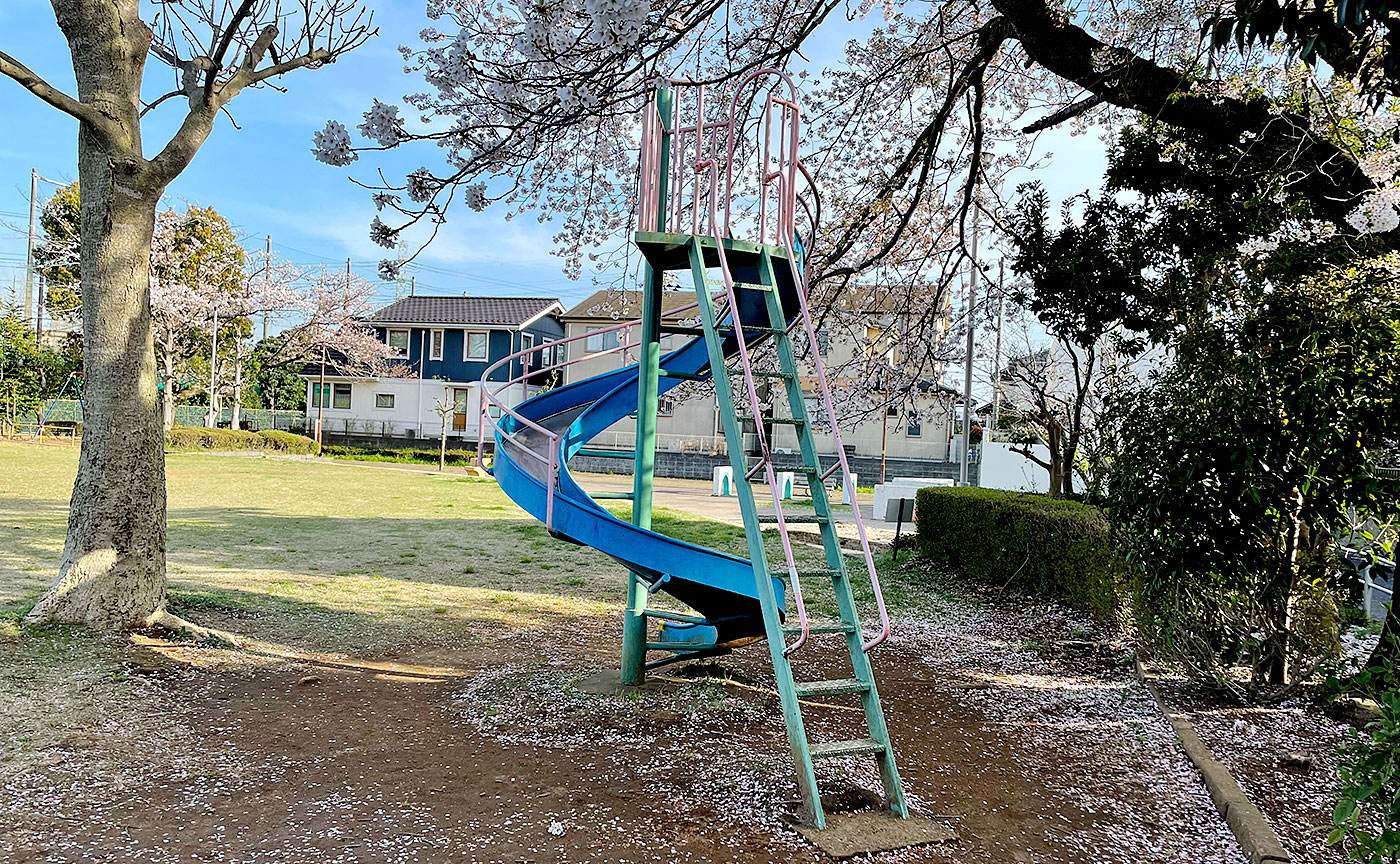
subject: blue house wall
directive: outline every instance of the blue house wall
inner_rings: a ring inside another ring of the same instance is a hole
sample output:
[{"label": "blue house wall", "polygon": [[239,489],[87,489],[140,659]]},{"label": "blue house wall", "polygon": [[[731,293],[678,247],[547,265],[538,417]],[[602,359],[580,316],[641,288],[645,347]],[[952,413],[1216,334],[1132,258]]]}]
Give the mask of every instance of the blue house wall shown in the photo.
[{"label": "blue house wall", "polygon": [[[408,329],[410,333],[407,357],[391,361],[409,366],[423,378],[467,382],[480,380],[487,367],[522,348],[521,331],[480,327],[425,327],[421,326],[395,327],[375,326],[376,336],[386,342],[388,329]],[[528,326],[523,332],[534,335],[536,346],[543,341],[554,341],[563,337],[564,331],[562,324],[552,316],[546,316]],[[475,332],[486,330],[488,334],[488,356],[486,360],[464,360],[466,334],[469,330]],[[431,331],[438,329],[445,331],[442,360],[425,359],[425,353],[431,354]],[[512,361],[509,366],[494,370],[491,381],[505,381],[517,377],[522,371],[519,361]]]}]

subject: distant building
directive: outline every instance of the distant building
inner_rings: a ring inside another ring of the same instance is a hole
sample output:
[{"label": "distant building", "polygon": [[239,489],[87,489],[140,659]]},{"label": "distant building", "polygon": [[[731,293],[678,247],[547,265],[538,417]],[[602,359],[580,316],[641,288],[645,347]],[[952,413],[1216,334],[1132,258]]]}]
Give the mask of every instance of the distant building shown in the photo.
[{"label": "distant building", "polygon": [[[958,392],[931,378],[919,378],[909,392],[897,400],[902,407],[888,410],[876,404],[862,415],[841,423],[842,441],[858,455],[878,459],[883,448],[890,459],[949,461],[952,408]],[[567,384],[636,362],[636,351],[611,350],[640,338],[640,330],[602,332],[641,316],[640,292],[599,291],[560,315],[568,337],[584,337],[568,344],[568,360],[578,362],[565,370]],[[870,367],[862,359],[892,366],[902,362],[901,351],[894,343],[901,312],[883,308],[868,295],[859,295],[854,303],[868,305],[870,310],[844,303],[843,324],[830,334],[824,328],[818,332],[818,347],[834,390],[868,391],[870,384],[845,375],[854,367]],[[673,390],[674,397],[662,397],[657,424],[657,449],[674,451],[727,452],[710,383],[687,384]],[[696,325],[695,295],[693,291],[668,291],[663,294],[663,323]],[[595,449],[631,450],[635,445],[635,418],[622,420],[592,442]],[[815,367],[798,357],[809,416],[820,416]],[[797,451],[797,441],[792,427],[777,424],[767,427],[775,449]],[[813,430],[817,449],[826,455],[835,452],[833,435],[819,426]],[[677,349],[692,337],[669,334],[662,339],[662,353]],[[779,416],[787,416],[786,400],[777,392],[771,401]],[[877,392],[874,402],[885,401]]]},{"label": "distant building", "polygon": [[[318,413],[324,418],[323,433],[381,437],[438,438],[442,431],[442,419],[434,410],[437,399],[454,406],[448,424],[448,437],[476,440],[481,407],[479,380],[489,366],[516,352],[559,340],[565,332],[558,316],[564,306],[555,298],[417,296],[404,298],[374,312],[363,321],[398,355],[390,362],[402,365],[415,377],[365,377],[352,374],[331,362],[326,370],[324,392],[318,386],[322,372],[320,362],[307,363],[299,373],[307,380],[308,424],[314,424]],[[529,371],[516,359],[492,373],[491,380],[505,382]],[[523,385],[515,385],[502,395],[509,405],[523,399]],[[532,365],[548,364],[549,351],[544,360],[532,360]]]}]

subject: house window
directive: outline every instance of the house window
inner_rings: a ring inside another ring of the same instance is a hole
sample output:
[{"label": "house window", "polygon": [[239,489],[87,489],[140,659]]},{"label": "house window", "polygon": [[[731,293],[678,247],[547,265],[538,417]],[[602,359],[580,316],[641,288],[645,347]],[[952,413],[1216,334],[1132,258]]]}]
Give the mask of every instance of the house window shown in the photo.
[{"label": "house window", "polygon": [[436,361],[443,360],[444,331],[440,329],[431,330],[431,342],[430,359]]},{"label": "house window", "polygon": [[823,357],[827,356],[829,348],[829,338],[827,333],[824,328],[816,331],[817,344],[818,354]]},{"label": "house window", "polygon": [[409,347],[410,331],[406,329],[390,329],[387,333],[387,342],[395,355],[400,357],[407,356]]},{"label": "house window", "polygon": [[886,417],[897,417],[899,412],[895,406],[891,405],[886,408]]},{"label": "house window", "polygon": [[488,333],[484,331],[467,331],[465,335],[464,354],[464,360],[486,360],[488,355]]},{"label": "house window", "polygon": [[674,410],[674,400],[665,396],[658,397],[657,413],[659,417],[672,417]]},{"label": "house window", "polygon": [[395,394],[388,394],[380,393],[375,396],[376,403],[375,407],[382,409],[391,409],[395,407]]},{"label": "house window", "polygon": [[594,353],[618,348],[619,344],[617,329],[602,333],[598,332],[605,328],[599,326],[591,326],[586,328],[586,333],[590,334],[586,340],[586,352]]},{"label": "house window", "polygon": [[351,385],[347,383],[329,383],[320,385],[312,384],[312,408],[322,407],[326,396],[330,396],[331,407],[337,409],[347,409],[351,407]]},{"label": "house window", "polygon": [[[533,352],[522,355],[522,369],[527,370],[539,367],[537,354]],[[521,333],[521,351],[530,351],[535,345],[535,337],[533,334]]]},{"label": "house window", "polygon": [[914,438],[921,437],[922,432],[921,427],[921,419],[917,413],[911,413],[908,417],[906,432],[906,437]]}]

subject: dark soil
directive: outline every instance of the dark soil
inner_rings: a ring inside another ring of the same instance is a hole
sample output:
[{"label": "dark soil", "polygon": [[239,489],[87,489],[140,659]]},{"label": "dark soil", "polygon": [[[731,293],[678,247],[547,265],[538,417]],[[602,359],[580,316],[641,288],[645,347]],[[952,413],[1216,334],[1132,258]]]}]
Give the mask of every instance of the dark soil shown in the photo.
[{"label": "dark soil", "polygon": [[[678,682],[670,693],[611,699],[579,693],[570,683],[604,666],[619,638],[615,621],[582,622],[563,646],[544,633],[523,634],[494,648],[430,649],[377,659],[396,666],[303,662],[234,667],[226,648],[159,647],[131,671],[156,681],[146,725],[163,731],[131,754],[120,745],[129,730],[107,728],[65,743],[49,766],[11,780],[4,792],[33,805],[0,809],[0,855],[10,862],[322,862],[814,861],[826,857],[783,824],[795,793],[765,645],[753,646],[711,663],[687,683],[673,668],[661,674]],[[957,841],[886,854],[875,860],[973,862],[1237,862],[1238,852],[1158,717],[1085,713],[1086,706],[1136,704],[1117,651],[1092,640],[1076,645],[1054,621],[1030,617],[1014,628],[989,634],[1005,640],[1033,632],[1043,643],[1040,654],[994,643],[986,656],[1011,652],[1023,668],[987,668],[978,657],[944,651],[953,639],[914,632],[877,655],[877,673],[908,794],[922,812],[957,832]],[[859,713],[817,705],[806,712],[814,739],[856,737]],[[873,764],[834,766],[824,791],[839,796],[873,781]],[[802,677],[845,676],[841,652],[813,653]],[[987,643],[986,621],[967,616],[968,645]],[[102,769],[116,754],[127,762],[121,773]],[[939,633],[961,633],[956,620]],[[743,686],[713,683],[727,675]]]}]

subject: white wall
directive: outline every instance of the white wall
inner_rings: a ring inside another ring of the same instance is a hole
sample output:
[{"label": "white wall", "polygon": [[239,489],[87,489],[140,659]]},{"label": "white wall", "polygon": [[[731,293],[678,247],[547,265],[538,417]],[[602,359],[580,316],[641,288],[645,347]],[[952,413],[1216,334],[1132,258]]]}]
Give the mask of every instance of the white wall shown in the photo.
[{"label": "white wall", "polygon": [[[435,410],[435,400],[451,401],[454,388],[468,388],[468,409],[465,431],[451,430],[452,418],[448,418],[449,438],[477,439],[480,411],[479,382],[450,382],[434,379],[351,379],[351,406],[347,409],[336,409],[327,404],[322,414],[324,431],[339,432],[356,432],[378,435],[403,435],[411,433],[416,437],[437,439],[441,435],[442,420]],[[503,401],[512,406],[521,401],[520,385],[513,385],[503,397]],[[380,394],[394,395],[393,408],[378,408],[376,396]],[[308,407],[308,421],[314,426],[320,408]],[[313,381],[308,381],[308,406],[311,402]],[[326,384],[346,383],[345,379],[328,379]]]},{"label": "white wall", "polygon": [[[1011,452],[1012,444],[1003,442],[984,442],[980,448],[980,479],[978,485],[985,488],[1044,493],[1048,490],[1049,482],[1048,471],[1020,454]],[[1036,444],[1030,446],[1030,451],[1039,458],[1048,460],[1049,452],[1045,445]]]}]

